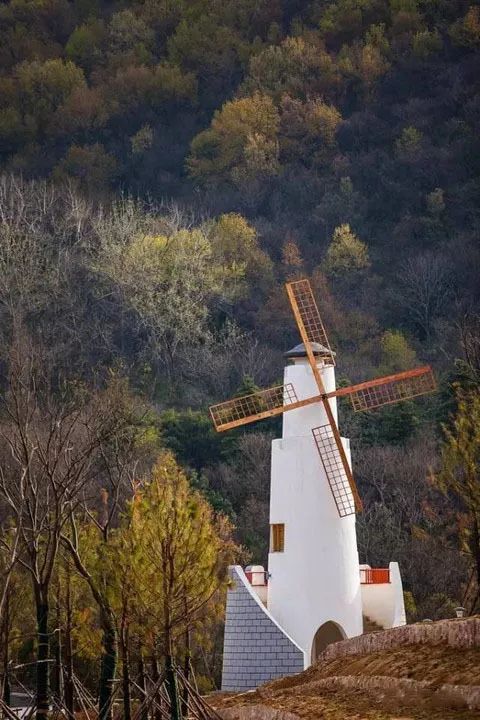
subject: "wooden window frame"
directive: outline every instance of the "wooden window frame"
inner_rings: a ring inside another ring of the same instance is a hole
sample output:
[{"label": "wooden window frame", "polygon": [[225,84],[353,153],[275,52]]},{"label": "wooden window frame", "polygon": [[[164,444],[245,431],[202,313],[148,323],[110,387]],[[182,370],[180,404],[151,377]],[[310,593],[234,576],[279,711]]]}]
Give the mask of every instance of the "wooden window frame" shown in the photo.
[{"label": "wooden window frame", "polygon": [[273,523],[270,527],[270,552],[275,553],[285,552],[285,523]]}]

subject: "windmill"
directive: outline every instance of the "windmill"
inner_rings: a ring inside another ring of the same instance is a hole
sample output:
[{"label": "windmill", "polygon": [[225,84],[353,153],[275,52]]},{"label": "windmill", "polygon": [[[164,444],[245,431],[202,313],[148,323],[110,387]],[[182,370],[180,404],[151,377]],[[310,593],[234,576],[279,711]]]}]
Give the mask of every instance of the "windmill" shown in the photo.
[{"label": "windmill", "polygon": [[210,411],[215,428],[220,432],[317,403],[322,403],[328,423],[310,428],[340,517],[345,517],[362,510],[362,504],[329,400],[336,397],[349,397],[354,412],[367,411],[386,405],[410,399],[433,391],[437,388],[431,366],[425,366],[327,392],[315,356],[322,353],[324,365],[335,365],[335,355],[331,348],[309,281],[303,279],[286,283],[286,290],[318,391],[315,396],[299,399],[293,384],[289,383],[273,387],[211,406]]}]

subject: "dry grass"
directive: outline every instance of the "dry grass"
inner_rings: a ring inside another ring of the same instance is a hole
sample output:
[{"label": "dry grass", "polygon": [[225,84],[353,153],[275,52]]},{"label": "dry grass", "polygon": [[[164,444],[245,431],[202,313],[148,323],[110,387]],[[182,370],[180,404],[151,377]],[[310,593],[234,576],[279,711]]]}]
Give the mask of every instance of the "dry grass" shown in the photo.
[{"label": "dry grass", "polygon": [[[452,694],[434,692],[443,684],[480,686],[480,648],[468,650],[459,650],[441,646],[421,646],[415,645],[367,655],[346,657],[317,665],[299,675],[285,678],[265,685],[254,692],[237,695],[218,696],[211,702],[218,707],[234,707],[242,705],[259,704],[291,712],[306,720],[455,720],[479,720],[480,712],[467,710]],[[384,677],[386,686],[392,678],[428,682],[430,687],[414,690],[369,689],[347,688],[337,685],[344,678],[376,678],[381,683]]]}]

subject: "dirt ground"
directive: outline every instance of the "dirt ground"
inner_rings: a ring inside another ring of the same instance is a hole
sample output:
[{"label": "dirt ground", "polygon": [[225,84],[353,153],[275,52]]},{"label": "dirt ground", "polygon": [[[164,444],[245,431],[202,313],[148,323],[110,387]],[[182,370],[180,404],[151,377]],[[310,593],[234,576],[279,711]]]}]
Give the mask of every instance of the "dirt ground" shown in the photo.
[{"label": "dirt ground", "polygon": [[[469,710],[455,697],[437,690],[443,684],[480,686],[480,649],[458,650],[443,646],[423,646],[413,645],[382,652],[359,656],[344,657],[333,661],[320,663],[299,675],[268,683],[254,692],[211,697],[210,701],[217,709],[238,707],[242,705],[261,705],[293,713],[305,720],[466,720],[480,719],[480,710]],[[392,690],[390,678],[427,682],[427,687]],[[370,678],[375,687],[368,689],[341,686],[342,682],[355,683],[355,677]]]}]

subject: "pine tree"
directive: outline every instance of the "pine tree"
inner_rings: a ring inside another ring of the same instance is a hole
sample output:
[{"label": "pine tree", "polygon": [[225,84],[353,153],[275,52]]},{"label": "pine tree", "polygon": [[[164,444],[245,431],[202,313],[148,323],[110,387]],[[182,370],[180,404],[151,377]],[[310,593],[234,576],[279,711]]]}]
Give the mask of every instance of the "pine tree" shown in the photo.
[{"label": "pine tree", "polygon": [[458,403],[457,412],[450,427],[444,427],[445,438],[442,450],[442,468],[439,478],[442,489],[447,493],[452,493],[462,505],[468,520],[466,527],[459,528],[465,549],[472,555],[477,581],[477,594],[474,604],[478,603],[480,592],[480,392],[477,387],[469,391],[458,391]]}]

